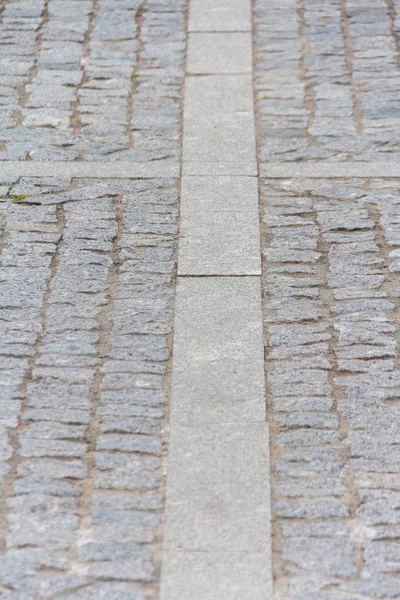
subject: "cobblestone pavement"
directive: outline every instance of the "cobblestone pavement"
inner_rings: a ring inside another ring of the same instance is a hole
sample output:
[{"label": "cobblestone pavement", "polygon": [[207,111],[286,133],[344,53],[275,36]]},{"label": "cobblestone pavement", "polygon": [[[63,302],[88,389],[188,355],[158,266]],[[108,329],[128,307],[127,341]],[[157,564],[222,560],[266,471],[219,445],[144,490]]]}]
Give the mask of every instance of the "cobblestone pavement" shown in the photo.
[{"label": "cobblestone pavement", "polygon": [[[1,598],[118,598],[136,599],[156,597],[160,516],[164,470],[163,455],[167,369],[170,352],[172,286],[177,218],[177,184],[175,180],[76,180],[24,178],[4,188],[9,199],[3,203],[5,232],[2,251],[1,352],[1,422],[2,536],[6,543],[6,555],[0,562]],[[88,585],[97,579],[109,582]]]},{"label": "cobblestone pavement", "polygon": [[[252,104],[249,0],[190,0],[194,24],[188,37],[187,0],[4,0],[0,16],[0,600],[391,600],[400,598],[400,376],[398,342],[400,298],[400,178],[336,178],[335,164],[376,164],[400,160],[400,1],[372,0],[361,4],[351,0],[254,0],[252,10],[257,161],[260,165],[323,162],[333,168],[328,178],[259,177],[261,253],[258,240],[253,120],[247,109]],[[169,426],[175,302],[177,271],[180,278],[180,337],[175,356],[189,371],[177,376],[181,414],[175,415],[175,438]],[[179,169],[184,118],[188,156],[180,209],[180,179],[155,174],[165,158]],[[62,170],[64,160],[80,165],[101,161],[99,178],[71,177]],[[268,467],[268,434],[265,420],[260,306],[260,254],[271,471]],[[29,177],[1,172],[6,160],[37,164],[37,176]],[[151,176],[120,178],[113,169],[118,160],[125,170],[135,163],[152,166]],[[268,482],[271,486],[274,593],[269,591]],[[183,99],[187,38],[194,43],[185,115]],[[164,520],[167,495],[175,502],[167,547]],[[165,479],[174,465],[183,473],[172,494]],[[161,564],[177,571],[160,590]],[[59,175],[43,177],[43,163],[58,165]],[[235,64],[235,40],[239,40],[244,53]],[[194,114],[203,101],[205,113]]]},{"label": "cobblestone pavement", "polygon": [[183,63],[185,48],[185,0],[7,0],[1,15],[0,68],[0,102],[4,109],[0,118],[0,159],[17,160],[121,160],[139,162],[180,156],[180,90],[184,75]]},{"label": "cobblestone pavement", "polygon": [[362,3],[354,0],[255,0],[255,40],[257,44],[256,77],[260,133],[259,161],[306,161],[311,160],[342,161],[350,159],[357,161],[375,161],[400,158],[400,145],[398,133],[400,122],[399,74],[400,58],[400,2],[396,0],[371,0]]},{"label": "cobblestone pavement", "polygon": [[400,558],[399,527],[400,477],[399,424],[400,373],[397,352],[400,282],[397,274],[400,270],[400,180],[391,181],[354,179],[345,181],[307,180],[261,181],[264,234],[264,283],[269,405],[272,439],[275,573],[278,599],[343,600],[350,598],[400,598],[399,563]]},{"label": "cobblestone pavement", "polygon": [[[263,279],[268,410],[271,427],[272,494],[275,597],[280,600],[339,600],[400,598],[400,510],[400,438],[398,337],[400,284],[400,179],[298,179],[260,181],[263,252]],[[258,121],[259,161],[382,161],[399,159],[399,2],[380,0],[360,4],[351,0],[255,2],[254,7],[256,62],[255,84]]]}]

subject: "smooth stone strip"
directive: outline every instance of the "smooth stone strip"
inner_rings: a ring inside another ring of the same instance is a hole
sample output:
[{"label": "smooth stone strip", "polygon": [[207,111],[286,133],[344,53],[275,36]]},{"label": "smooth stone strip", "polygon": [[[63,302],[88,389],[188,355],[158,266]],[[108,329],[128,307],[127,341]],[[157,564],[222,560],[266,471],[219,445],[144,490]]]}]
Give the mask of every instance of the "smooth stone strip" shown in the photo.
[{"label": "smooth stone strip", "polygon": [[[65,162],[0,161],[0,176],[14,178],[25,176],[32,177],[54,177],[63,175],[80,178],[94,178],[98,179],[119,178],[152,178],[165,177],[178,178],[180,174],[180,166],[177,162],[163,161],[155,161],[151,163],[130,163],[109,161],[97,162],[85,162],[81,161]],[[260,177],[285,179],[296,178],[322,178],[326,179],[337,178],[400,178],[400,163],[388,162],[352,162],[276,163],[260,164]],[[255,161],[225,161],[215,162],[190,160],[183,163],[181,172],[185,176],[216,176],[220,175],[243,176],[257,176],[257,165]]]},{"label": "smooth stone strip", "polygon": [[247,162],[256,160],[254,113],[251,75],[207,75],[202,77],[190,76],[186,77],[185,94],[183,140],[183,161],[202,162]]},{"label": "smooth stone strip", "polygon": [[252,71],[252,41],[250,32],[242,32],[210,33],[193,33],[189,34],[188,42],[187,63],[187,72],[190,74],[232,74],[236,73],[245,74],[250,74]]},{"label": "smooth stone strip", "polygon": [[4,161],[0,161],[0,177],[17,176],[39,177],[66,176],[88,178],[140,178],[179,177],[180,173],[180,163],[168,160],[161,160],[148,163],[134,163],[113,161],[95,162],[85,162],[81,161],[67,162]]},{"label": "smooth stone strip", "polygon": [[228,31],[251,31],[251,9],[249,0],[190,0],[189,19],[189,31],[207,31],[211,32]]},{"label": "smooth stone strip", "polygon": [[258,187],[256,178],[246,177],[183,177],[181,187],[181,214],[180,227],[178,275],[261,275],[261,261],[258,204]]},{"label": "smooth stone strip", "polygon": [[[160,600],[270,600],[272,596],[272,588],[271,581],[266,565],[269,559],[263,554],[238,554],[223,552],[213,553],[166,551],[164,558],[165,569],[174,573],[176,577],[175,581],[169,580],[165,581]],[[196,573],[195,577],[188,578],[187,573]]]},{"label": "smooth stone strip", "polygon": [[269,458],[269,442],[265,411],[265,395],[260,277],[255,277],[179,278],[176,299],[172,378],[169,451],[164,546],[164,561],[161,582],[161,600],[210,600],[247,598],[268,600],[271,586]]},{"label": "smooth stone strip", "polygon": [[259,173],[261,178],[282,178],[286,179],[295,178],[359,178],[385,178],[400,177],[400,163],[387,161],[383,162],[330,162],[323,161],[319,162],[299,163],[267,163],[259,165]]}]

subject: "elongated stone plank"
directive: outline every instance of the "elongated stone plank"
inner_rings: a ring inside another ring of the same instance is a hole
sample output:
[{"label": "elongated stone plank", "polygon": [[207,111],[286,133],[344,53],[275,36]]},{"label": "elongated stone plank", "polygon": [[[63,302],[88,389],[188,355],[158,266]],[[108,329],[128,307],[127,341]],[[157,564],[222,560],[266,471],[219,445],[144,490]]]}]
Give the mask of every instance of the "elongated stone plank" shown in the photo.
[{"label": "elongated stone plank", "polygon": [[[268,570],[269,555],[219,552],[211,553],[166,551],[164,559],[165,571],[174,573],[175,579],[170,578],[165,581],[161,591],[161,600],[241,600],[249,598],[253,600],[270,600],[272,591]],[[195,574],[195,577],[188,577],[188,573]]]},{"label": "elongated stone plank", "polygon": [[15,161],[0,161],[0,175],[2,178],[27,176],[34,177],[48,177],[67,176],[85,178],[145,178],[168,177],[179,177],[180,167],[179,162],[168,160],[161,160],[156,162],[138,163],[122,162],[86,162],[82,161],[66,162],[65,161],[53,162]]},{"label": "elongated stone plank", "polygon": [[[175,320],[173,370],[172,378],[169,463],[167,487],[165,538],[165,555],[161,600],[196,597],[200,600],[215,598],[261,598],[260,592],[268,593],[268,585],[259,583],[269,581],[270,535],[268,427],[265,418],[261,300],[259,277],[192,278],[188,277],[178,281]],[[211,570],[209,583],[191,557],[193,552],[200,552]],[[187,564],[183,589],[180,573]],[[243,573],[239,581],[234,567],[235,563]],[[234,570],[229,574],[224,567],[228,562]],[[258,569],[254,569],[253,555],[257,555]],[[191,595],[196,588],[198,595]]]}]

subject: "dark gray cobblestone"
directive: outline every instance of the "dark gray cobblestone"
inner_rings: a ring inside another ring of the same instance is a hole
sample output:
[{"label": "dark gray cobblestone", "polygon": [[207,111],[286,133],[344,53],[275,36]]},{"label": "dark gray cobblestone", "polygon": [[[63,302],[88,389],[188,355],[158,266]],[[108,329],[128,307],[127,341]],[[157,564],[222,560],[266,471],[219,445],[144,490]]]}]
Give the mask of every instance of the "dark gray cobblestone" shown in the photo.
[{"label": "dark gray cobblestone", "polygon": [[180,150],[180,102],[184,73],[186,0],[43,0],[8,0],[3,11],[0,32],[0,104],[2,108],[0,119],[0,160],[119,160],[139,162],[178,157]]},{"label": "dark gray cobblestone", "polygon": [[24,178],[15,182],[3,182],[5,195],[0,205],[3,218],[0,325],[1,329],[1,419],[0,474],[3,485],[2,538],[4,553],[0,561],[0,595],[11,600],[36,598],[133,599],[156,598],[160,553],[160,527],[163,504],[167,366],[169,361],[177,221],[177,183],[173,180],[72,180],[62,177],[55,179]]},{"label": "dark gray cobblestone", "polygon": [[399,569],[400,437],[398,340],[399,286],[397,275],[400,240],[400,180],[298,180],[262,180],[265,329],[267,350],[268,407],[272,430],[272,482],[274,530],[273,537],[276,598],[284,600],[341,600],[352,598],[381,600],[400,597]]},{"label": "dark gray cobblestone", "polygon": [[259,161],[264,162],[306,161],[315,160],[340,161],[348,160],[363,161],[397,160],[400,156],[400,146],[398,137],[399,119],[400,48],[398,35],[400,4],[397,0],[374,0],[364,4],[351,0],[289,0],[268,2],[256,0],[254,10],[256,61],[255,77],[259,132]]}]

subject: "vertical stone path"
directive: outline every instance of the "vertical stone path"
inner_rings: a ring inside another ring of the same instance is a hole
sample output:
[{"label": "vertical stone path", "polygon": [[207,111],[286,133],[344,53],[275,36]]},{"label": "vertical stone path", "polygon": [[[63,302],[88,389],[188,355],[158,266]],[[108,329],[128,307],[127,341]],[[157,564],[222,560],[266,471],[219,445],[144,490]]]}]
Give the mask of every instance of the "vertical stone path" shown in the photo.
[{"label": "vertical stone path", "polygon": [[260,600],[270,597],[272,590],[270,543],[269,458],[268,426],[266,422],[261,297],[261,261],[257,180],[254,176],[256,159],[252,75],[251,15],[249,0],[219,0],[208,5],[198,0],[190,2],[187,64],[183,116],[183,174],[181,182],[180,230],[173,350],[169,449],[163,559],[160,600],[235,600],[241,598]]}]

